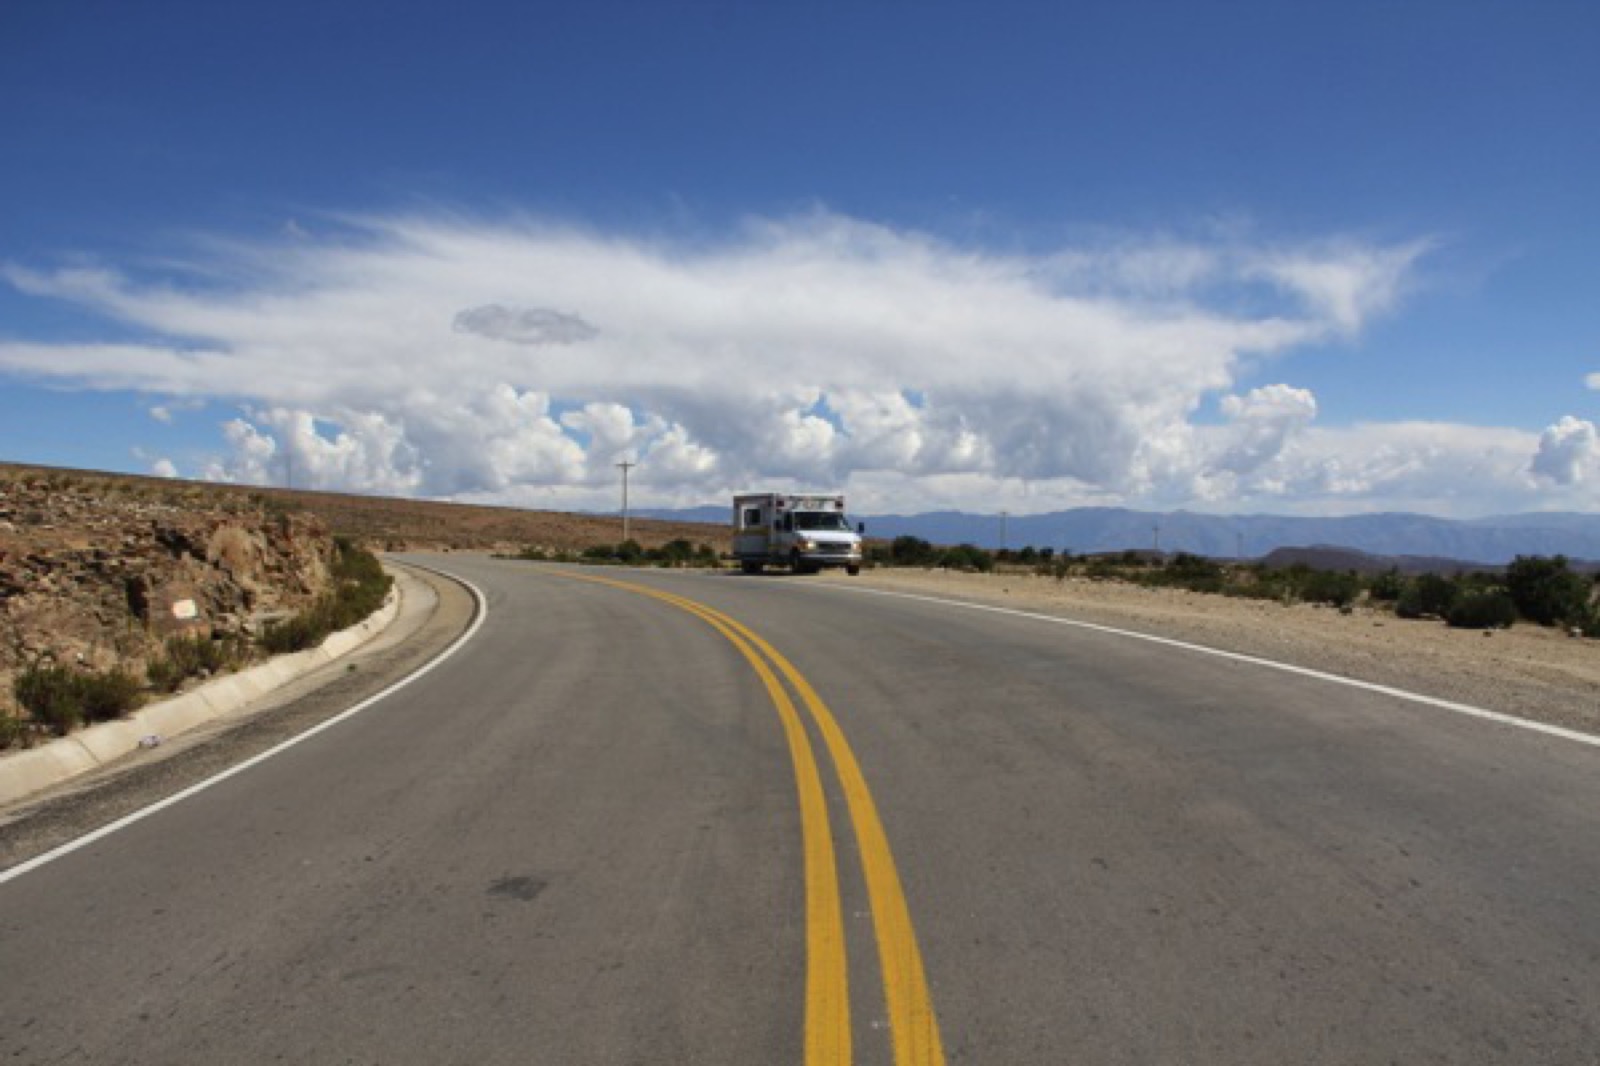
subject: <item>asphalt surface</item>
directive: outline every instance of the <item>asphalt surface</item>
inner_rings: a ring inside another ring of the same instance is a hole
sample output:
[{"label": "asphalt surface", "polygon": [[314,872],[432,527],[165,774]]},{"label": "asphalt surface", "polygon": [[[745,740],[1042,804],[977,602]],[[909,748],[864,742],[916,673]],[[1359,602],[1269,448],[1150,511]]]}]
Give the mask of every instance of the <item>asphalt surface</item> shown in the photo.
[{"label": "asphalt surface", "polygon": [[[1096,632],[836,589],[803,579],[608,570],[607,576],[689,597],[745,624],[783,653],[832,711],[873,796],[904,892],[947,1061],[981,1063],[1600,1063],[1600,750],[1363,691]],[[759,676],[723,634],[675,605],[571,577],[578,570],[451,555],[432,560],[488,593],[488,624],[454,656],[415,683],[275,758],[0,886],[0,1057],[22,1062],[775,1063],[805,1061],[808,884],[790,743]],[[854,1062],[891,1063],[893,1041],[863,868],[875,848],[858,835],[836,762],[823,761],[847,941]]]}]

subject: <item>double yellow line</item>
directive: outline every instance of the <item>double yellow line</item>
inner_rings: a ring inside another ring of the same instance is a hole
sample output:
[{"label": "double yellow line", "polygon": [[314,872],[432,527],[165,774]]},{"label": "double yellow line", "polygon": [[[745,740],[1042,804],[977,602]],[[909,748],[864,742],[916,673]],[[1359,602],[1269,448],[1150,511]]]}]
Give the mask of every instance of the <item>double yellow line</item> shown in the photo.
[{"label": "double yellow line", "polygon": [[852,1050],[846,945],[835,850],[821,774],[804,722],[779,675],[792,687],[822,739],[835,768],[858,845],[873,918],[896,1066],[944,1066],[943,1050],[912,922],[884,828],[861,770],[833,714],[798,670],[763,638],[733,618],[699,602],[653,588],[607,578],[574,574],[569,576],[661,600],[698,617],[722,634],[752,666],[777,710],[788,741],[799,794],[806,889],[807,953],[805,1066],[850,1066]]}]

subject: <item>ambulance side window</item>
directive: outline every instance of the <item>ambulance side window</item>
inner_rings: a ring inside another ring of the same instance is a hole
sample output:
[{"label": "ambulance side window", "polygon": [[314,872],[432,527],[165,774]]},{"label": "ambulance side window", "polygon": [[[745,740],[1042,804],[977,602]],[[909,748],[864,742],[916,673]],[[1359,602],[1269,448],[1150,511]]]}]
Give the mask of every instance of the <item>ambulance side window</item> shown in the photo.
[{"label": "ambulance side window", "polygon": [[744,508],[742,526],[744,528],[753,528],[761,525],[761,511],[759,507]]}]

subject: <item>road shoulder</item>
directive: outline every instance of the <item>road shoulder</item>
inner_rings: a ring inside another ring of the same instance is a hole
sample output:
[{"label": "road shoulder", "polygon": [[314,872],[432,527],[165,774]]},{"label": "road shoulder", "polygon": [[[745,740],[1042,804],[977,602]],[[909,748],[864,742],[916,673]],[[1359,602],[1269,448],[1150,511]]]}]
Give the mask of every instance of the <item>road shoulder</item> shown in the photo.
[{"label": "road shoulder", "polygon": [[362,647],[227,714],[156,747],[134,753],[0,808],[0,870],[8,869],[165,798],[255,756],[373,696],[429,663],[469,627],[477,609],[471,593],[457,582],[428,570],[388,561],[404,569],[418,599],[430,602],[402,613],[387,629]]}]

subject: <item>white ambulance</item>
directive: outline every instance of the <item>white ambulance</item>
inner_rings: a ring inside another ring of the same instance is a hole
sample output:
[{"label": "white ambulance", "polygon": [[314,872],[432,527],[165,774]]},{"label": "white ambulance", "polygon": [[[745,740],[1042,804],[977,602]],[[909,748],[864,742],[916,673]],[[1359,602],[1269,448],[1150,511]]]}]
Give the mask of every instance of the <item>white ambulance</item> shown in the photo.
[{"label": "white ambulance", "polygon": [[794,573],[813,573],[825,567],[844,567],[849,575],[858,575],[862,561],[862,528],[853,528],[846,516],[843,494],[794,494],[756,493],[735,495],[733,510],[733,553],[745,574],[757,574],[767,565],[788,566]]}]

